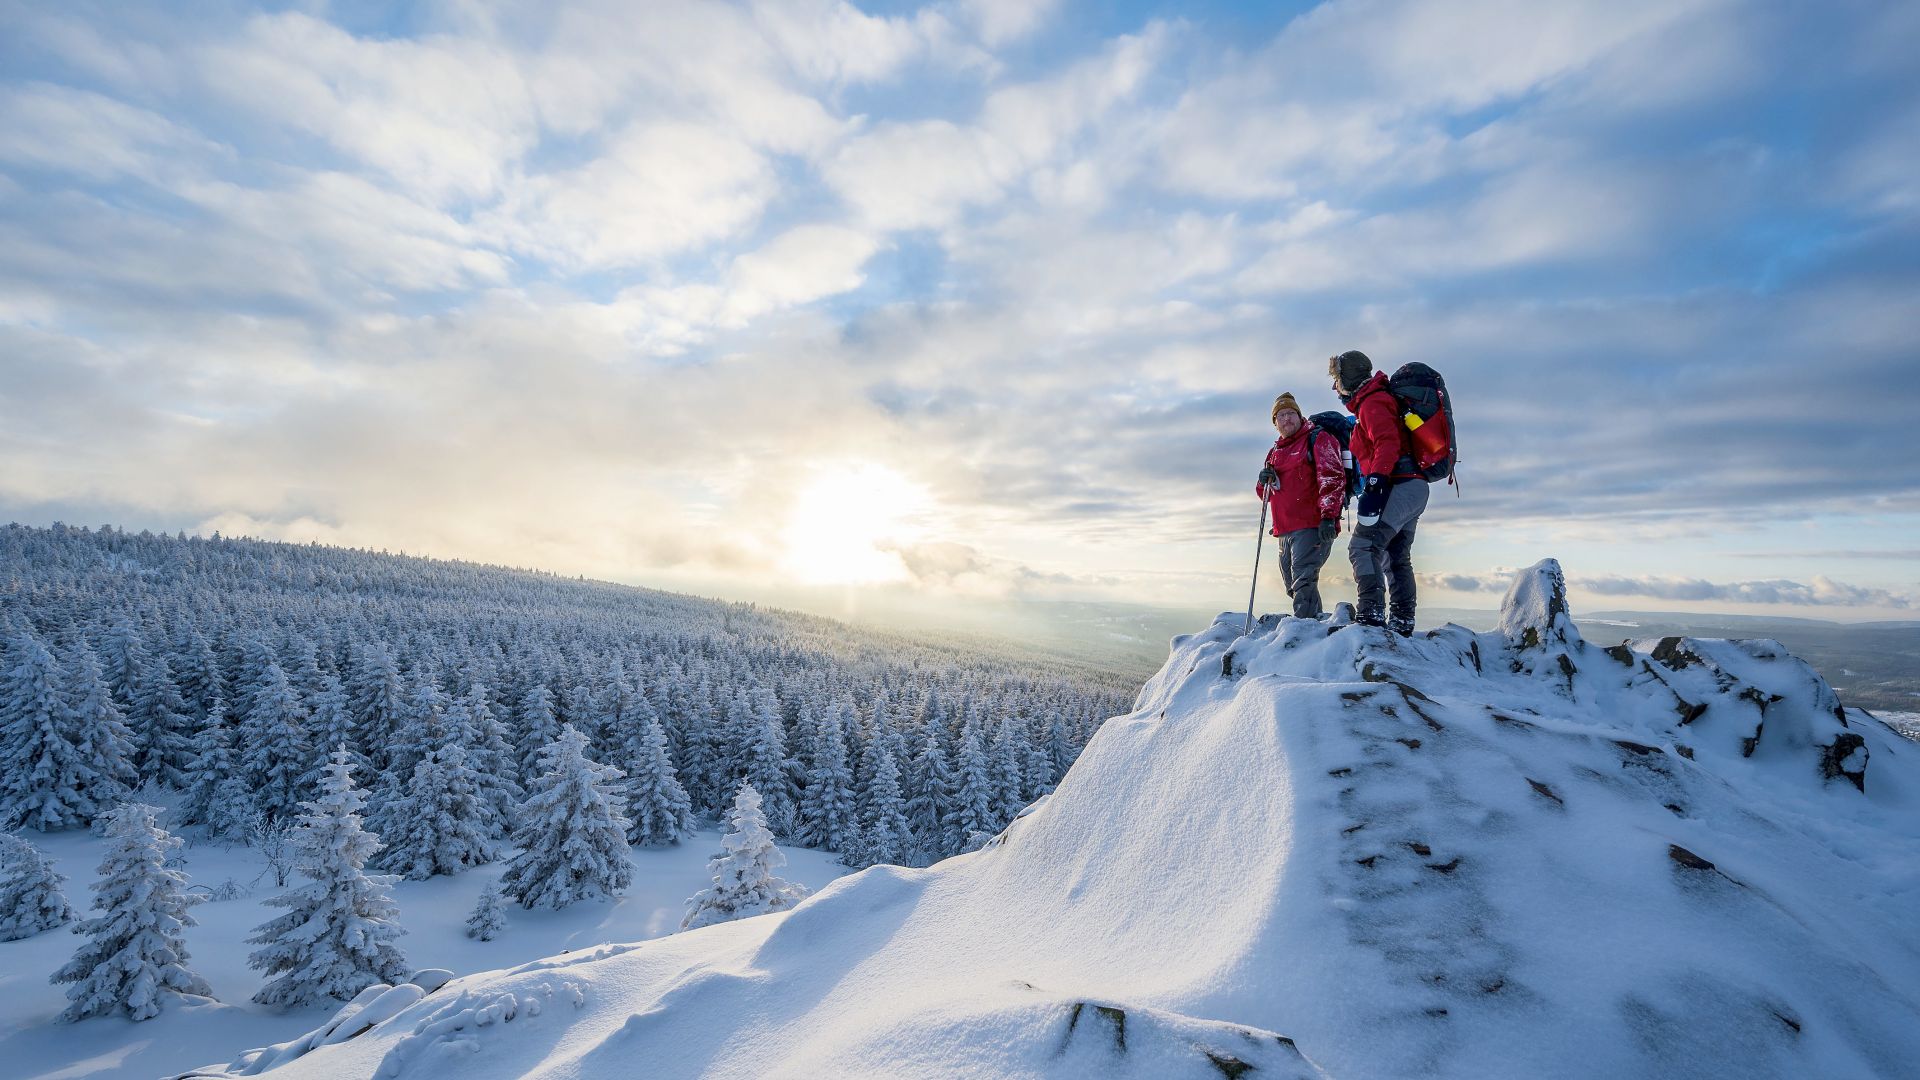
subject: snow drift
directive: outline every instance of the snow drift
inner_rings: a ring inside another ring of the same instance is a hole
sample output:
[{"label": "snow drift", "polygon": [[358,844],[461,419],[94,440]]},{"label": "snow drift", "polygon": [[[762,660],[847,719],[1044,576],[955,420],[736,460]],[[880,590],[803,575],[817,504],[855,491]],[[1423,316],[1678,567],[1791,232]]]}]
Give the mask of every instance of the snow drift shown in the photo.
[{"label": "snow drift", "polygon": [[921,871],[879,866],[835,883],[793,911],[458,979],[423,996],[409,986],[383,1021],[334,1026],[304,1044],[251,1053],[211,1076],[271,1069],[284,1077],[750,1076],[1489,1077],[1672,1075],[1896,1077],[1920,1058],[1920,748],[1838,701],[1818,675],[1772,642],[1665,639],[1601,648],[1583,640],[1567,609],[1559,567],[1550,560],[1520,575],[1492,634],[1449,626],[1411,638],[1269,616],[1247,637],[1236,614],[1181,639],[1129,714],[1107,722],[1057,789],[986,848]]}]

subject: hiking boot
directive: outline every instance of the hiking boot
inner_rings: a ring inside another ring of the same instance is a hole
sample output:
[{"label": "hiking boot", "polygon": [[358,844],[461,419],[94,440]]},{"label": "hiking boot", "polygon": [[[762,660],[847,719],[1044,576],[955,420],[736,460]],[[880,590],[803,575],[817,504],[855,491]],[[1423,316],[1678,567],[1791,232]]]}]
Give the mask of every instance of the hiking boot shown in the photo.
[{"label": "hiking boot", "polygon": [[1380,611],[1364,610],[1356,613],[1353,620],[1356,625],[1380,628],[1387,628],[1387,623],[1385,617]]},{"label": "hiking boot", "polygon": [[1386,625],[1389,630],[1405,638],[1410,638],[1414,631],[1414,620],[1412,616],[1401,616],[1397,615],[1389,619]]}]

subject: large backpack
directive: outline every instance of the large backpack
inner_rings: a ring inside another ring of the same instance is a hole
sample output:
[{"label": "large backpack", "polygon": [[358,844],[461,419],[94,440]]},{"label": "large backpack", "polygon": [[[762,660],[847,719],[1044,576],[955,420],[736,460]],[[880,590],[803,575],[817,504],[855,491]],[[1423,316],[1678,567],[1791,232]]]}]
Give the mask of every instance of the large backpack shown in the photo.
[{"label": "large backpack", "polygon": [[1416,469],[1427,482],[1452,481],[1458,457],[1451,401],[1442,376],[1426,364],[1415,362],[1403,365],[1389,379],[1389,389],[1397,400],[1408,435],[1408,443]]},{"label": "large backpack", "polygon": [[1322,431],[1336,440],[1340,448],[1340,456],[1346,475],[1346,482],[1342,508],[1359,492],[1362,483],[1349,448],[1350,438],[1356,422],[1351,416],[1336,410],[1314,414],[1307,419],[1308,429],[1307,455],[1309,460],[1314,460],[1314,441]]}]

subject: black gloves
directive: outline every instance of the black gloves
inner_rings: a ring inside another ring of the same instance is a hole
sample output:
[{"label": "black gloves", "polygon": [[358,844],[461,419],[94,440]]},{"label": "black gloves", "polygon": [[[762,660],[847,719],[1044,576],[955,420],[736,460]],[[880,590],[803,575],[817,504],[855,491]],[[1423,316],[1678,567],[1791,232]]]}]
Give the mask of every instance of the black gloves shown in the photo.
[{"label": "black gloves", "polygon": [[1379,474],[1372,474],[1364,477],[1364,484],[1357,505],[1357,519],[1360,525],[1367,526],[1377,523],[1385,506],[1391,486],[1389,477]]},{"label": "black gloves", "polygon": [[1263,468],[1259,475],[1258,480],[1259,485],[1265,487],[1273,487],[1278,485],[1278,475],[1274,468],[1270,465]]},{"label": "black gloves", "polygon": [[1323,519],[1319,527],[1319,542],[1324,545],[1332,543],[1339,533],[1339,521],[1335,519]]}]

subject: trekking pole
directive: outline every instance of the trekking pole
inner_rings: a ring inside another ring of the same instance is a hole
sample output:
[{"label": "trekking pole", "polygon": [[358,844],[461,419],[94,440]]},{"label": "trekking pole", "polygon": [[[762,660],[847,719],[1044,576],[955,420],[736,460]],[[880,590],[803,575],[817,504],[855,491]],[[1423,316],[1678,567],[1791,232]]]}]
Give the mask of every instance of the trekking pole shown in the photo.
[{"label": "trekking pole", "polygon": [[1268,506],[1268,488],[1264,485],[1260,486],[1261,504],[1260,518],[1256,542],[1256,557],[1253,569],[1252,585],[1250,586],[1249,603],[1246,625],[1242,635],[1250,634],[1257,586],[1258,570],[1266,527],[1266,518]]}]

